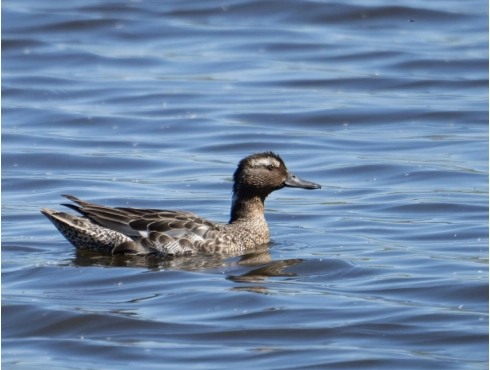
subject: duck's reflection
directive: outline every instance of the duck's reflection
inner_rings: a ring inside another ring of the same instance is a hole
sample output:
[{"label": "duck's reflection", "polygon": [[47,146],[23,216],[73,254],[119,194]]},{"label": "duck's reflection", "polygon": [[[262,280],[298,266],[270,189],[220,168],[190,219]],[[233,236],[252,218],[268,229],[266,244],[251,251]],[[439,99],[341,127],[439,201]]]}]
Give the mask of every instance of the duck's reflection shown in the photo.
[{"label": "duck's reflection", "polygon": [[196,271],[210,271],[218,269],[224,271],[229,280],[239,283],[255,283],[262,282],[270,277],[296,276],[297,275],[286,270],[288,267],[296,265],[304,261],[300,259],[294,259],[273,261],[267,246],[258,249],[251,253],[239,256],[196,256],[182,257],[171,259],[164,259],[148,256],[131,256],[102,254],[89,251],[78,250],[72,262],[75,266],[84,267],[90,266],[107,267],[124,267],[143,268],[151,270],[173,270]]},{"label": "duck's reflection", "polygon": [[304,261],[301,259],[291,259],[287,260],[272,261],[268,264],[252,270],[240,275],[229,275],[227,279],[237,282],[247,283],[254,282],[260,282],[265,280],[270,277],[275,277],[296,276],[296,274],[291,272],[285,271],[286,267],[294,266]]}]

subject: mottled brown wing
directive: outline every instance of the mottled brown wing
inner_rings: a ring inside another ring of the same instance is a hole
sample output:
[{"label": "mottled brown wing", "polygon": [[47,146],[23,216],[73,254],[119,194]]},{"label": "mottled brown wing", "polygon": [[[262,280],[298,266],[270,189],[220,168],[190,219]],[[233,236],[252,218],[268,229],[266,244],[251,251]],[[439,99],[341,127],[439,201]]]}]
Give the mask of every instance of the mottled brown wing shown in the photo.
[{"label": "mottled brown wing", "polygon": [[136,230],[142,234],[147,233],[142,243],[147,244],[156,253],[167,255],[179,255],[192,254],[198,252],[212,253],[216,250],[221,250],[225,246],[229,246],[232,240],[224,231],[223,226],[209,221],[188,212],[161,211],[161,212],[144,215],[137,220],[130,222],[130,227]]},{"label": "mottled brown wing", "polygon": [[[75,197],[68,195],[62,195],[79,205],[67,204],[63,205],[75,210],[100,225],[128,236],[133,237],[145,236],[148,229],[148,225],[156,221],[162,221],[198,219],[204,220],[190,212],[182,211],[172,211],[152,209],[129,208],[123,207],[113,208],[83,201]],[[135,227],[131,226],[134,222]]]},{"label": "mottled brown wing", "polygon": [[104,227],[117,231],[132,238],[146,250],[150,250],[156,253],[166,255],[178,255],[191,254],[197,252],[213,253],[222,251],[225,247],[228,248],[233,243],[232,238],[225,233],[222,225],[216,224],[200,217],[190,212],[182,211],[131,208],[125,207],[112,208],[86,202],[72,196],[64,196],[79,205],[68,204],[66,205]]}]

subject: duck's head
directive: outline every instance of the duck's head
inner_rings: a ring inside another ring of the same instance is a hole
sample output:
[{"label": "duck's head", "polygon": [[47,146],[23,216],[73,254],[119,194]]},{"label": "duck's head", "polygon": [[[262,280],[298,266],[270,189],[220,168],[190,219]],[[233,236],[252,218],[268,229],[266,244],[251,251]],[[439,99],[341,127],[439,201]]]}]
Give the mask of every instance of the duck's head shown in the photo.
[{"label": "duck's head", "polygon": [[272,152],[264,152],[251,155],[243,159],[239,162],[238,167],[233,176],[234,182],[233,190],[234,194],[242,197],[251,196],[258,196],[264,200],[273,191],[286,187],[291,187],[307,189],[320,189],[321,185],[300,179],[288,171],[282,159],[276,154]]}]

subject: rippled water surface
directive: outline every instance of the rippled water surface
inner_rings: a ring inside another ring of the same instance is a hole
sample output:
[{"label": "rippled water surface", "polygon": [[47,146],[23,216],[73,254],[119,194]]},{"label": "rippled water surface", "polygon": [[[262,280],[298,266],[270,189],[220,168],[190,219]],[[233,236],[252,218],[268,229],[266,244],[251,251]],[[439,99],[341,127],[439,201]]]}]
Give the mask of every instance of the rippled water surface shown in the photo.
[{"label": "rippled water surface", "polygon": [[[338,369],[488,369],[488,5],[486,1],[292,1],[75,1],[3,0],[2,11],[2,363],[5,368],[32,369],[181,369]],[[216,221],[228,221],[233,171],[242,157],[264,149],[278,152],[295,175],[324,185],[321,190],[284,189],[271,195],[265,205],[272,238],[268,250],[232,258],[213,256],[163,260],[78,253],[39,212],[40,208],[62,209],[60,194],[71,194],[103,205],[185,209]]]}]

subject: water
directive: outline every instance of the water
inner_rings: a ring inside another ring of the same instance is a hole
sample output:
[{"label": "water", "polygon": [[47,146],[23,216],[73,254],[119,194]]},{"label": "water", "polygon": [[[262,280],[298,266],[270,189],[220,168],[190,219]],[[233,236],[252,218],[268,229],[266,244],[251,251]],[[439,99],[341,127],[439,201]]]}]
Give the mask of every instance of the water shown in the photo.
[{"label": "water", "polygon": [[[383,368],[392,369],[483,369],[488,367],[488,6],[483,0],[432,2],[414,0],[395,4],[382,1],[228,1],[224,2],[78,1],[2,1],[2,364],[5,368],[36,369],[162,368],[167,369],[228,369],[232,367],[263,369]],[[167,261],[78,253],[39,212],[40,207],[59,209],[65,192],[102,205],[186,209],[215,221],[228,221],[232,174],[239,160],[250,153],[271,149],[281,155],[292,173],[323,185],[323,190],[284,189],[269,196],[265,206],[272,237],[268,250],[235,258],[201,257]]]}]

